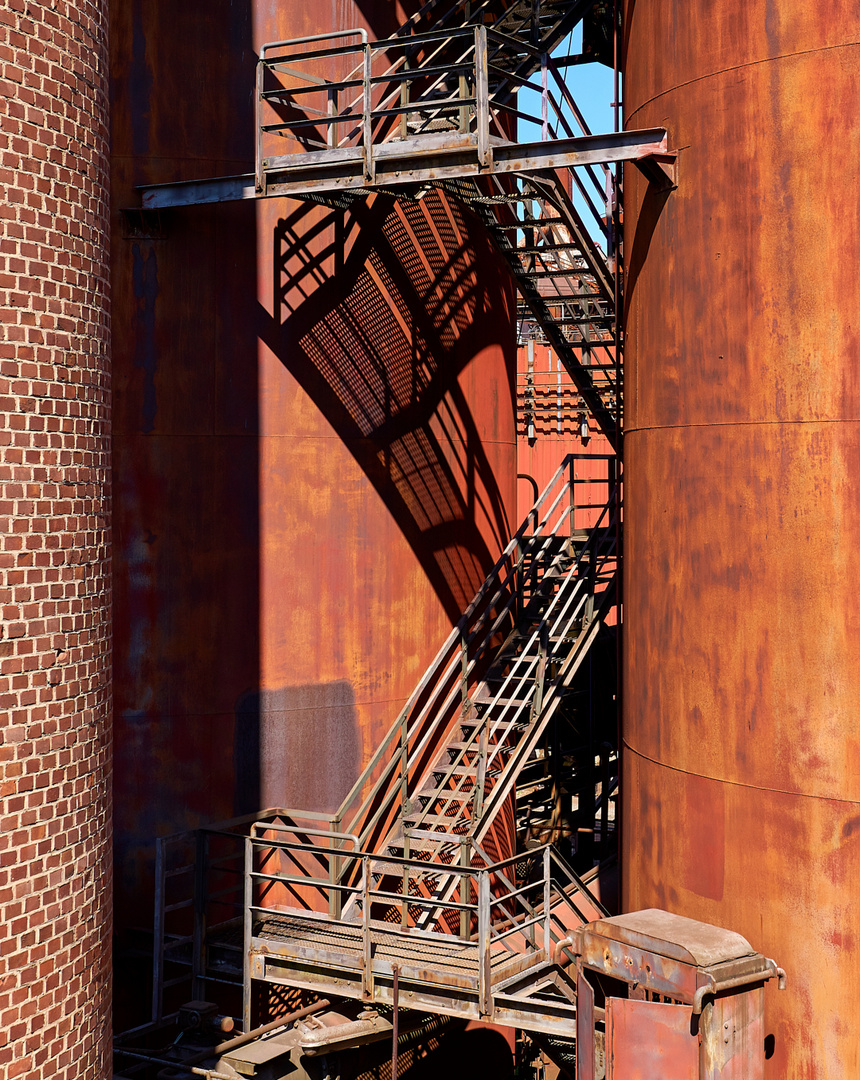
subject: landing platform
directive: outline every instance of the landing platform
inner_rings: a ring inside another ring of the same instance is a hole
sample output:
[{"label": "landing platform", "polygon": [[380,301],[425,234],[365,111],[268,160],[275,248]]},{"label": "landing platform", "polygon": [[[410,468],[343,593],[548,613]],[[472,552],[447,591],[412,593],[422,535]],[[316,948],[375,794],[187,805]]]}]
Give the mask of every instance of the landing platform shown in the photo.
[{"label": "landing platform", "polygon": [[255,922],[250,953],[252,979],[310,989],[320,993],[393,1005],[394,968],[398,971],[398,1005],[468,1019],[489,1019],[535,1031],[571,1037],[576,1023],[571,988],[557,983],[568,978],[549,963],[543,949],[522,953],[501,947],[489,954],[489,969],[482,979],[478,942],[464,942],[451,935],[402,929],[399,924],[373,920],[366,926],[317,916],[275,912]]}]

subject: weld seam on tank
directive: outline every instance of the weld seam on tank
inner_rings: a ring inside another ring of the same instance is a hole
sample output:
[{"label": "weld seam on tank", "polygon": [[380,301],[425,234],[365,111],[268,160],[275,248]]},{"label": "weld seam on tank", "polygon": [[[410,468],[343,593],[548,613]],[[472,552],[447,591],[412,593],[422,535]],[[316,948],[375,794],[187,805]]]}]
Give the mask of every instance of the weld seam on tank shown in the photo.
[{"label": "weld seam on tank", "polygon": [[693,85],[698,84],[725,74],[800,56],[807,56],[839,49],[856,47],[860,46],[860,41],[851,41],[828,46],[820,46],[813,49],[801,50],[750,61],[714,71],[680,83],[675,84],[646,100],[625,117],[624,129],[628,130],[633,126],[629,123],[637,113],[659,99],[677,90]]},{"label": "weld seam on tank", "polygon": [[834,796],[828,796],[800,790],[776,788],[764,785],[757,785],[681,768],[662,761],[640,751],[631,745],[627,739],[622,739],[623,747],[643,760],[678,774],[707,780],[719,784],[748,790],[795,796],[848,805],[860,805],[860,800],[845,799]]}]

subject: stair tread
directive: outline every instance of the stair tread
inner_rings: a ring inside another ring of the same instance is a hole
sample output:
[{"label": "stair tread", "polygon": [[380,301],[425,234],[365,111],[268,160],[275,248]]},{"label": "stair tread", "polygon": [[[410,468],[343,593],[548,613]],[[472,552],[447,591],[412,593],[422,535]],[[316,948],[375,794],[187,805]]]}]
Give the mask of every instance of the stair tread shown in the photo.
[{"label": "stair tread", "polygon": [[474,789],[470,789],[465,791],[456,791],[452,789],[445,789],[430,788],[423,789],[417,793],[417,797],[423,799],[427,799],[430,804],[434,801],[461,802],[468,802],[472,800],[474,796]]},{"label": "stair tread", "polygon": [[481,697],[477,696],[473,699],[476,704],[515,705],[528,705],[531,700],[531,696],[524,698],[509,698],[497,697],[488,693],[487,697]]},{"label": "stair tread", "polygon": [[425,815],[420,810],[412,813],[407,813],[404,817],[404,821],[417,820],[421,817],[422,823],[443,824],[450,827],[465,828],[470,820],[459,815],[453,816],[427,814]]}]

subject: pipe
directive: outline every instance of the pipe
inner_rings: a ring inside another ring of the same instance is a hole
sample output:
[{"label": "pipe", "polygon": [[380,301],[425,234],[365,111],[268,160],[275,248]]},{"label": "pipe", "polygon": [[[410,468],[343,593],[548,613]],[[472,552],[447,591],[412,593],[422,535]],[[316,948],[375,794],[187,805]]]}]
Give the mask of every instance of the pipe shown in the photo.
[{"label": "pipe", "polygon": [[392,1080],[397,1080],[398,1073],[399,1009],[399,966],[395,965],[392,968],[393,977],[392,1000],[393,1011],[392,1022],[393,1027],[392,1040]]},{"label": "pipe", "polygon": [[719,992],[761,982],[765,982],[774,977],[778,978],[778,988],[783,991],[786,987],[786,972],[781,968],[777,967],[773,961],[767,961],[774,966],[772,971],[751,973],[718,983],[714,982],[708,985],[698,988],[693,998],[692,1006],[694,1015],[700,1015],[703,1009],[705,997],[715,996]]},{"label": "pipe", "polygon": [[528,481],[532,487],[533,491],[533,503],[537,502],[540,493],[538,487],[537,481],[531,475],[518,473],[516,478]]},{"label": "pipe", "polygon": [[559,954],[562,950],[578,943],[578,932],[573,933],[559,940],[553,947],[551,954],[551,959],[552,963],[560,967],[561,965]]},{"label": "pipe", "polygon": [[272,1031],[326,1008],[332,1003],[327,999],[322,999],[317,1002],[309,1005],[220,1044],[215,1047],[199,1053],[181,1064],[186,1066],[195,1065],[209,1057],[222,1055]]},{"label": "pipe", "polygon": [[285,1026],[299,1019],[328,1007],[331,1003],[327,998],[321,1000],[231,1039],[181,1060],[157,1057],[137,1049],[115,1047],[115,1052],[143,1061],[161,1065],[187,1069],[199,1064],[208,1058],[222,1055],[272,1031]]}]

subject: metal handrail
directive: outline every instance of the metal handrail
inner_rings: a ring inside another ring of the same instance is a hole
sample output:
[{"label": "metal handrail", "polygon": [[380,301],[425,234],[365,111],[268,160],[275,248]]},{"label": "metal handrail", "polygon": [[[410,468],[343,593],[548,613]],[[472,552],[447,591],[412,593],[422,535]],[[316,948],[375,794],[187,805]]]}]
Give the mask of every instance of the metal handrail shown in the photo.
[{"label": "metal handrail", "polygon": [[[557,944],[571,931],[571,919],[558,919],[558,903],[565,904],[573,921],[582,924],[596,913],[605,916],[605,910],[549,844],[530,852],[541,861],[541,874],[519,886],[504,872],[521,860],[521,855],[489,863],[478,845],[472,854],[485,862],[467,866],[391,856],[384,876],[374,885],[374,863],[378,861],[377,852],[354,850],[345,856],[359,865],[352,886],[335,885],[321,879],[319,886],[355,895],[361,910],[352,924],[359,932],[360,946],[338,960],[341,967],[361,972],[363,987],[369,991],[373,980],[372,934],[382,925],[390,935],[413,939],[458,941],[475,950],[458,954],[465,962],[471,961],[483,1013],[492,1013],[493,963],[518,956],[534,956],[534,964],[554,959]],[[265,939],[266,922],[286,913],[290,918],[325,924],[331,918],[321,911],[289,902],[267,907],[254,900],[255,882],[277,880],[287,886],[302,879],[284,871],[274,875],[257,870],[253,861],[271,847],[280,852],[301,852],[319,859],[333,858],[336,848],[279,837],[268,839],[248,837],[246,844],[247,873],[245,915],[246,1005],[249,1009],[249,966],[258,940],[263,934],[262,952],[270,951]],[[449,898],[441,905],[437,897],[413,893],[409,884],[427,877],[449,876],[459,887],[458,899]],[[432,929],[420,928],[415,922],[414,911],[438,908]],[[401,909],[401,923],[372,919],[372,909],[379,904],[385,911]],[[570,887],[589,896],[589,918],[578,910],[569,893]],[[385,880],[402,876],[402,893],[385,887]],[[568,883],[561,887],[556,880],[559,870]],[[536,892],[540,898],[530,903],[528,894]]]},{"label": "metal handrail", "polygon": [[[366,179],[372,181],[374,148],[408,136],[407,117],[426,110],[427,114],[412,134],[419,136],[435,121],[448,120],[462,134],[471,134],[479,145],[482,164],[488,164],[491,135],[510,142],[511,134],[498,117],[509,114],[542,126],[543,138],[557,137],[559,131],[548,120],[550,113],[569,138],[576,134],[565,114],[566,107],[583,135],[589,131],[559,72],[569,65],[548,56],[546,50],[479,24],[426,31],[412,36],[369,41],[363,28],[264,44],[257,65],[256,121],[257,125],[255,180],[259,192],[266,187],[262,135],[273,132],[325,154],[335,149],[364,149]],[[288,100],[311,94],[326,95],[325,107],[305,106],[298,116],[265,125],[262,110],[275,96]],[[351,55],[356,61],[341,78],[332,79],[301,70],[302,66]],[[539,107],[535,115],[514,104],[518,89],[528,85],[538,93]],[[577,175],[576,183],[598,228],[607,228],[594,202]],[[361,42],[294,52],[297,45],[329,41],[345,42],[358,36]],[[592,166],[580,166],[598,196],[607,194]],[[266,72],[290,78],[276,90],[265,90]],[[440,99],[439,95],[454,75],[460,86]],[[374,57],[384,55],[389,62],[381,72],[374,71]],[[310,130],[326,130],[325,140],[313,142]],[[356,87],[344,105],[338,105],[340,92]],[[540,70],[540,83],[530,77]],[[408,66],[412,57],[418,57],[418,64]],[[286,162],[278,156],[279,167]]]}]

